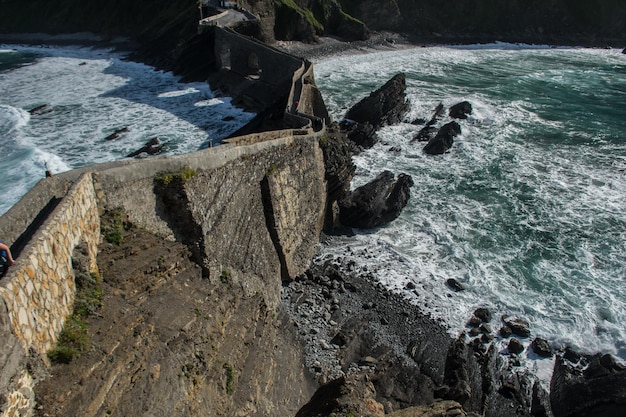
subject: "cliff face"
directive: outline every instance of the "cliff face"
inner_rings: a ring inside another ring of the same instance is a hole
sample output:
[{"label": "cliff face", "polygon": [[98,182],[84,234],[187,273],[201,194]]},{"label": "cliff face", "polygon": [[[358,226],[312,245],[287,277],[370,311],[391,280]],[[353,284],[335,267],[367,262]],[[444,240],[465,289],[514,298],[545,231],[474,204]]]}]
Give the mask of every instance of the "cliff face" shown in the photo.
[{"label": "cliff face", "polygon": [[[603,46],[608,45],[622,46],[626,41],[626,4],[619,0],[603,0],[599,2],[558,0],[546,1],[450,0],[443,5],[438,0],[239,0],[239,5],[259,17],[258,21],[241,24],[238,31],[270,43],[279,40],[299,40],[314,43],[318,36],[335,36],[348,41],[366,39],[370,30],[386,30],[404,33],[417,42],[488,42],[497,41]],[[103,0],[99,2],[87,2],[76,0],[34,1],[3,0],[0,18],[0,35],[10,33],[62,33],[91,32],[106,38],[127,37],[142,46],[143,52],[138,59],[163,68],[172,69],[177,58],[184,50],[186,43],[196,35],[199,15],[195,0],[131,0]]]},{"label": "cliff face", "polygon": [[363,1],[347,0],[340,0],[341,5],[355,17],[365,22],[369,27],[407,33],[417,40],[452,42],[502,41],[539,43],[597,45],[607,43],[621,46],[626,40],[626,4],[618,0],[603,0],[599,2],[590,2],[582,0],[523,1],[513,0],[504,2],[495,0],[450,0],[443,4],[435,0],[367,0]]}]

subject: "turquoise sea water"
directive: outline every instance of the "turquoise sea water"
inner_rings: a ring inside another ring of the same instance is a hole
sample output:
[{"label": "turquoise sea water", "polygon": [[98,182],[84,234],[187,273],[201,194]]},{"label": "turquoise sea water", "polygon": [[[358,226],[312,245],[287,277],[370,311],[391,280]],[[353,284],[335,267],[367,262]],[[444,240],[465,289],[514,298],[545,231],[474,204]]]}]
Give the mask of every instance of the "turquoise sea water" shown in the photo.
[{"label": "turquoise sea water", "polygon": [[[371,272],[375,279],[411,298],[420,308],[447,323],[453,334],[461,331],[474,308],[487,305],[497,317],[504,313],[529,319],[534,336],[546,337],[556,348],[568,345],[587,351],[611,352],[626,360],[626,56],[615,50],[535,48],[496,44],[477,47],[430,47],[329,58],[315,63],[316,81],[334,118],[339,120],[348,108],[400,71],[406,73],[411,111],[407,119],[429,118],[440,101],[447,106],[466,99],[475,107],[470,120],[460,122],[463,132],[449,153],[434,157],[421,153],[422,144],[409,141],[420,128],[405,122],[380,131],[381,142],[355,159],[358,169],[353,186],[361,185],[385,169],[412,174],[415,183],[410,201],[399,219],[383,228],[333,240],[322,248],[321,256],[340,256]],[[55,172],[93,163],[120,159],[156,135],[165,143],[167,153],[185,153],[216,143],[253,116],[232,107],[228,99],[215,96],[204,83],[179,84],[174,76],[128,61],[108,51],[79,48],[34,48],[0,45],[0,175],[0,214],[7,210],[44,175],[44,162]],[[454,294],[444,283],[450,277],[465,284],[468,290]],[[105,137],[124,126],[129,129],[114,141],[104,141]],[[50,111],[31,116],[27,111],[45,103]],[[408,282],[415,284],[415,290],[404,290]]]},{"label": "turquoise sea water", "polygon": [[[358,167],[354,187],[366,182],[384,169],[411,174],[414,180],[410,202],[398,220],[378,230],[359,233],[354,238],[337,238],[324,250],[326,255],[340,254],[344,260],[352,259],[388,286],[402,292],[432,314],[449,324],[453,332],[461,331],[474,308],[487,305],[499,318],[501,314],[518,315],[530,321],[533,335],[547,338],[555,348],[571,346],[587,352],[606,351],[626,359],[626,164],[626,57],[617,50],[545,48],[500,44],[466,47],[433,47],[345,56],[323,60],[315,64],[316,81],[335,119],[340,119],[347,109],[400,71],[406,73],[411,112],[407,119],[429,119],[438,103],[448,106],[467,99],[475,110],[468,121],[461,121],[462,133],[449,153],[438,157],[422,154],[423,143],[409,143],[420,127],[405,123],[385,128],[380,132],[381,142],[355,159]],[[454,293],[444,283],[450,277],[466,285],[467,291]],[[414,282],[418,290],[403,290],[408,282]],[[391,147],[400,148],[402,152],[390,152]]]}]

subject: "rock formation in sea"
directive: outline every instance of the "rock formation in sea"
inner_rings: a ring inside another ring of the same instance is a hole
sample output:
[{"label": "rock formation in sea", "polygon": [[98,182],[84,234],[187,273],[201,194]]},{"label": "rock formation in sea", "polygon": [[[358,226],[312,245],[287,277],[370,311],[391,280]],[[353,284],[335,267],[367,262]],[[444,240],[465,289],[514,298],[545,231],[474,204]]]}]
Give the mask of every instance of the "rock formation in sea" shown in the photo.
[{"label": "rock formation in sea", "polygon": [[401,174],[396,178],[390,171],[384,171],[371,181],[355,190],[339,201],[339,216],[341,224],[351,227],[369,229],[382,226],[396,219],[408,202],[410,195],[410,189],[414,184],[412,179],[409,175]]},{"label": "rock formation in sea", "polygon": [[344,118],[359,123],[369,123],[377,130],[383,126],[396,124],[402,121],[409,109],[409,104],[406,98],[406,76],[403,72],[394,76],[381,87],[373,92],[367,97],[362,99],[347,111]]},{"label": "rock formation in sea", "polygon": [[423,151],[428,154],[437,155],[447,152],[452,146],[454,142],[454,137],[458,136],[461,132],[461,127],[457,122],[453,121],[444,125],[438,130],[436,135],[424,146]]}]

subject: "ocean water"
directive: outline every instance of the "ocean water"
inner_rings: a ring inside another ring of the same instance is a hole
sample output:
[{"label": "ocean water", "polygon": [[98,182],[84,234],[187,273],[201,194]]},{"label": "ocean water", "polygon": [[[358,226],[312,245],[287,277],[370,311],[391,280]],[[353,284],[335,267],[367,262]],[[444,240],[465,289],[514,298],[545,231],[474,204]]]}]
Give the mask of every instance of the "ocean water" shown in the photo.
[{"label": "ocean water", "polygon": [[[346,110],[397,73],[405,72],[411,111],[406,120],[429,119],[438,103],[449,106],[466,99],[474,106],[470,119],[460,122],[462,132],[448,154],[430,157],[422,152],[423,143],[409,143],[421,127],[403,123],[382,129],[379,144],[356,157],[357,170],[353,188],[367,182],[383,170],[410,174],[415,182],[409,203],[397,220],[374,231],[358,231],[355,237],[333,237],[319,256],[352,261],[385,285],[406,295],[424,310],[447,324],[454,335],[462,331],[473,310],[482,305],[494,312],[493,328],[498,330],[501,315],[521,316],[529,321],[533,335],[548,339],[554,348],[572,347],[584,352],[608,352],[626,361],[626,56],[618,50],[537,47],[495,44],[469,47],[433,47],[336,57],[315,62],[316,81],[335,120],[342,118]],[[539,371],[552,368],[528,351],[525,356]],[[465,285],[466,291],[453,292],[444,282],[451,277]],[[406,289],[410,282],[416,289]]]},{"label": "ocean water", "polygon": [[[15,45],[0,45],[0,175],[0,215],[4,213],[44,176],[46,165],[54,174],[89,164],[123,159],[130,153],[140,148],[149,140],[156,137],[164,144],[163,154],[182,154],[217,144],[225,137],[243,125],[254,116],[233,106],[228,97],[221,97],[210,89],[206,83],[180,84],[176,76],[145,65],[124,60],[124,55],[109,50],[80,47],[30,47]],[[116,140],[105,140],[110,134],[125,128]],[[41,114],[30,114],[29,110],[46,105]]]}]

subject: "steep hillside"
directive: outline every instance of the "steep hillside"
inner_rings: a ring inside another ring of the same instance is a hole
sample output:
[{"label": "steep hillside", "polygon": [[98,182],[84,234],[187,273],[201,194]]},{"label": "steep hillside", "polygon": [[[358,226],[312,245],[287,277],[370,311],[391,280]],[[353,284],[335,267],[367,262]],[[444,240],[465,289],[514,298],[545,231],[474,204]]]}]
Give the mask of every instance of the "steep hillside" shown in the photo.
[{"label": "steep hillside", "polygon": [[[443,5],[437,0],[241,0],[237,3],[260,18],[259,22],[243,24],[238,30],[269,43],[278,40],[298,40],[315,43],[318,36],[333,36],[349,41],[366,39],[370,31],[386,30],[404,33],[417,42],[488,42],[497,40],[513,42],[623,46],[626,42],[626,3],[619,0],[601,0],[594,2],[579,0],[527,0],[450,0]],[[0,15],[0,35],[10,33],[62,33],[91,32],[108,38],[125,36],[144,45],[151,42],[150,54],[170,55],[187,40],[195,36],[199,15],[195,0],[103,0],[96,2],[73,0],[34,0],[27,2],[16,0],[0,0],[2,11]]]},{"label": "steep hillside", "polygon": [[370,28],[380,30],[400,31],[408,34],[418,41],[445,41],[468,42],[497,40],[515,42],[594,45],[613,44],[621,47],[626,41],[626,3],[619,0],[601,0],[594,2],[582,0],[552,0],[548,1],[530,0],[449,0],[444,4],[435,0],[339,0],[344,10],[367,24]]},{"label": "steep hillside", "polygon": [[40,32],[52,34],[80,32],[92,32],[107,37],[123,36],[138,39],[151,39],[171,30],[171,35],[184,37],[194,33],[198,12],[195,6],[195,0],[102,0],[97,2],[76,0],[57,0],[51,1],[35,0],[26,2],[18,0],[2,0],[1,4],[2,12],[0,16],[0,33],[35,33]]}]

